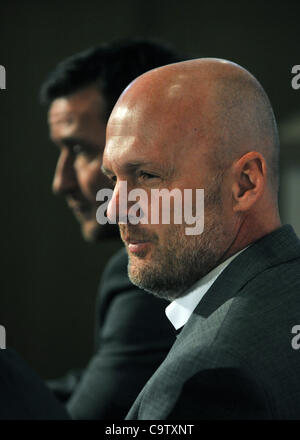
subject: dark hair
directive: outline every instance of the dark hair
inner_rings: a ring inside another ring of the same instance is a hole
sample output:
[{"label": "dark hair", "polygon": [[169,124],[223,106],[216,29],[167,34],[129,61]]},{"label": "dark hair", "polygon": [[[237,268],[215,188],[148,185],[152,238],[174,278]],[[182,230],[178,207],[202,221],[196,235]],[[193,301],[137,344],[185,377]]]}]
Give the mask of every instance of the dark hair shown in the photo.
[{"label": "dark hair", "polygon": [[93,84],[98,87],[106,102],[105,119],[108,119],[112,109],[122,92],[130,82],[143,73],[147,71],[160,66],[177,62],[184,60],[173,49],[164,44],[149,40],[139,40],[125,40],[97,46],[76,54],[60,62],[50,74],[41,87],[40,95],[40,99],[43,104],[49,106],[53,100],[60,97],[69,95]]}]

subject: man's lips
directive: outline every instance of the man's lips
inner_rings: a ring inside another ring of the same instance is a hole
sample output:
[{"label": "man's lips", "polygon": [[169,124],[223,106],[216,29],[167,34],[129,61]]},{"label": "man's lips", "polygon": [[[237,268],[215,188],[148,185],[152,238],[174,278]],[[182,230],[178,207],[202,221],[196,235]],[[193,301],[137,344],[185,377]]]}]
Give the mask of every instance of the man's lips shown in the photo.
[{"label": "man's lips", "polygon": [[135,253],[137,254],[146,251],[149,246],[150,246],[151,242],[142,242],[134,243],[130,242],[128,245],[128,248],[131,253]]},{"label": "man's lips", "polygon": [[139,240],[128,237],[125,237],[123,240],[127,246],[129,251],[132,253],[136,253],[137,254],[145,251],[151,245],[151,241],[147,240]]}]

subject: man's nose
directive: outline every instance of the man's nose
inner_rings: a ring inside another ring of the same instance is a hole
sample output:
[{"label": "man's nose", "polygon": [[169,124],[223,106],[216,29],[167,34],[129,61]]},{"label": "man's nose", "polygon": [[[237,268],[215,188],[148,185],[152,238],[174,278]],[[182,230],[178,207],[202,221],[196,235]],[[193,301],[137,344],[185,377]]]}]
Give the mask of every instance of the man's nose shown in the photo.
[{"label": "man's nose", "polygon": [[128,214],[127,181],[120,181],[115,185],[112,197],[108,205],[107,210],[107,217],[110,223],[127,223]]},{"label": "man's nose", "polygon": [[52,189],[54,194],[58,195],[62,195],[66,194],[70,192],[75,189],[76,183],[76,176],[74,166],[74,160],[71,155],[68,151],[61,151],[57,164],[52,184]]}]

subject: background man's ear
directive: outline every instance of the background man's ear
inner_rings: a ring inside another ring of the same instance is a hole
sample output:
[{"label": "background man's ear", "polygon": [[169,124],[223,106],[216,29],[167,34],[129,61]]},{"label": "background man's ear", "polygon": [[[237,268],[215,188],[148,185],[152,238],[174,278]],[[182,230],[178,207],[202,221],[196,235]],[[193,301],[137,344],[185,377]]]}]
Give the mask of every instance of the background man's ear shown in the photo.
[{"label": "background man's ear", "polygon": [[235,212],[244,212],[249,210],[261,197],[264,191],[266,183],[266,162],[263,156],[257,152],[249,152],[242,156],[233,166],[234,180],[232,188],[233,204],[233,208]]}]

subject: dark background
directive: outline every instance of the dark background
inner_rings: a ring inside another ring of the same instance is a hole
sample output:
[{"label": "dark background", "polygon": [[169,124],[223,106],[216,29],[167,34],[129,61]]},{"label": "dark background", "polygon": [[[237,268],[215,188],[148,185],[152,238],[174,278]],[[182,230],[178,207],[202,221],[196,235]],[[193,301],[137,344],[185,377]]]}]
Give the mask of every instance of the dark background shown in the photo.
[{"label": "dark background", "polygon": [[[97,284],[105,261],[116,249],[109,243],[94,246],[84,243],[79,232],[79,227],[63,201],[53,197],[50,188],[57,152],[48,139],[45,110],[39,106],[37,98],[39,86],[50,69],[63,58],[96,43],[133,36],[154,37],[171,43],[180,50],[194,56],[222,57],[237,62],[251,71],[262,83],[271,99],[278,122],[284,121],[294,112],[299,111],[300,90],[293,90],[291,86],[291,66],[300,63],[299,13],[300,5],[295,1],[278,2],[208,1],[193,0],[181,1],[166,0],[54,1],[0,1],[0,63],[7,68],[7,90],[0,91],[1,189],[1,273],[0,324],[5,325],[7,333],[7,344],[16,348],[43,377],[54,377],[65,372],[71,366],[83,366],[92,350],[94,303]],[[297,149],[287,146],[282,150],[283,168],[288,173],[288,163],[299,164],[299,154]],[[284,221],[298,221],[289,218],[287,206],[299,206],[298,191],[296,186],[296,200],[286,198],[287,188],[281,197]]]}]

